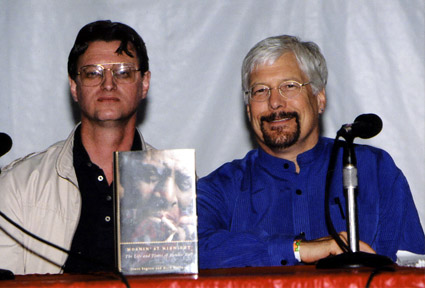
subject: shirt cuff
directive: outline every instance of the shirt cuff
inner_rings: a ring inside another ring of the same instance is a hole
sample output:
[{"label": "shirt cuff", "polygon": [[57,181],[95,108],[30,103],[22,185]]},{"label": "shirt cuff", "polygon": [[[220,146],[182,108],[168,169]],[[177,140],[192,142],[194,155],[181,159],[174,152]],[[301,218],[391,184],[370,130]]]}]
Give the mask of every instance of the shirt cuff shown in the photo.
[{"label": "shirt cuff", "polygon": [[293,246],[294,240],[292,236],[292,238],[280,236],[270,237],[268,251],[270,257],[271,265],[274,266],[296,265],[300,263],[295,257],[294,252]]}]

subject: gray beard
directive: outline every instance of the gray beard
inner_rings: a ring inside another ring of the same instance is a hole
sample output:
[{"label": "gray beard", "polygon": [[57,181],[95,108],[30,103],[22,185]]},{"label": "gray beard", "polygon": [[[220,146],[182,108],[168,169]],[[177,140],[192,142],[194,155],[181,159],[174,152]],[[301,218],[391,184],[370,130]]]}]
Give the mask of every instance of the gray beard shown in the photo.
[{"label": "gray beard", "polygon": [[[272,128],[272,133],[269,133],[264,127],[264,123],[266,120],[261,120],[261,130],[263,134],[264,141],[267,146],[272,149],[279,149],[279,150],[288,148],[295,144],[298,140],[300,135],[300,127],[298,114],[292,113],[295,118],[297,126],[295,132],[284,132],[281,127],[276,128]],[[273,119],[277,119],[277,115],[275,115],[269,118]],[[280,116],[287,115],[282,112]]]}]

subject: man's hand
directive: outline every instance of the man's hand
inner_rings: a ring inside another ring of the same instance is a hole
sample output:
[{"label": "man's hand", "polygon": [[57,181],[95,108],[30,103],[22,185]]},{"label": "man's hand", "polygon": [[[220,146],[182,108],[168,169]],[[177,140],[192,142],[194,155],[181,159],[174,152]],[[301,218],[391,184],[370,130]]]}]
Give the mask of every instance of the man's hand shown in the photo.
[{"label": "man's hand", "polygon": [[[330,236],[319,238],[319,239],[308,241],[302,241],[300,245],[300,253],[301,261],[305,263],[313,263],[323,258],[325,258],[331,255],[337,255],[343,253],[343,252],[335,240]],[[376,254],[376,253],[366,242],[359,241],[359,249],[364,252]],[[340,232],[339,235],[342,241],[348,245],[346,232]]]}]

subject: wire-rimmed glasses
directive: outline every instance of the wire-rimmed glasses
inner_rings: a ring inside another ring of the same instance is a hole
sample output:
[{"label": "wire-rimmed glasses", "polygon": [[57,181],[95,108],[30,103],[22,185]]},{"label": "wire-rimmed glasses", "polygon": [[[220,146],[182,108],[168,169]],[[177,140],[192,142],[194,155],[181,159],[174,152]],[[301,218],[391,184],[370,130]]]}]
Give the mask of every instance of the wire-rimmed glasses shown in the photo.
[{"label": "wire-rimmed glasses", "polygon": [[302,88],[311,82],[301,83],[293,80],[289,80],[281,83],[278,87],[274,88],[270,88],[270,87],[264,84],[257,84],[251,87],[250,90],[244,92],[249,96],[249,99],[253,101],[260,102],[268,100],[271,94],[271,89],[276,89],[279,91],[280,95],[288,99],[292,99],[298,96],[301,92]]},{"label": "wire-rimmed glasses", "polygon": [[[132,63],[109,63],[105,64],[98,64],[88,65],[81,67],[77,75],[80,75],[81,83],[84,86],[96,86],[100,84],[104,81],[105,74],[105,70],[111,71],[113,77],[116,83],[121,84],[125,84],[134,83],[136,76],[135,76],[137,71],[140,71],[140,69],[136,69]],[[109,68],[104,67],[109,65]]]}]

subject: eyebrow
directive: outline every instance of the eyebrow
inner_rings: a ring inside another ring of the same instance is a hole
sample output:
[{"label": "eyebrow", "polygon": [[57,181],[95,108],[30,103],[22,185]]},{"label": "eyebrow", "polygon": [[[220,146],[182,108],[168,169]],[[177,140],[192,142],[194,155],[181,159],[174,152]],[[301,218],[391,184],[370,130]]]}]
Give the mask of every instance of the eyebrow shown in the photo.
[{"label": "eyebrow", "polygon": [[99,63],[83,65],[79,68],[90,66],[97,66],[114,65],[119,65],[119,64],[123,65],[123,64],[135,66],[137,65],[137,63],[125,62],[114,62],[110,63]]},{"label": "eyebrow", "polygon": [[[280,84],[284,82],[288,82],[292,81],[297,82],[302,84],[303,82],[303,81],[292,78],[286,78],[284,79],[279,81],[279,85]],[[252,84],[248,87],[252,87],[256,85],[262,85],[269,86],[271,85],[261,82],[257,82]]]}]

